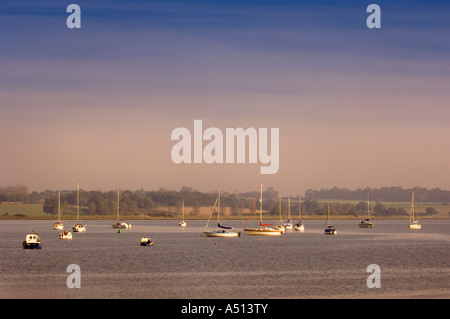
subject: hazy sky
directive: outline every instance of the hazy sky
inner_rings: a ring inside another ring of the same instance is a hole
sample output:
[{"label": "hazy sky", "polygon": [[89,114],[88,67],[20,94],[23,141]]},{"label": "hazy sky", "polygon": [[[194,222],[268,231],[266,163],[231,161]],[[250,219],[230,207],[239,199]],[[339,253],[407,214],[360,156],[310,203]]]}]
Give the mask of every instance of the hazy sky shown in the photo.
[{"label": "hazy sky", "polygon": [[[450,189],[450,3],[446,1],[211,1],[72,1],[81,7],[81,29],[67,29],[67,1],[17,1],[0,2],[0,185],[26,184],[31,190],[74,189],[78,178],[83,189],[158,189],[162,187],[177,189],[185,185],[204,191],[215,190],[220,183],[226,191],[253,191],[262,182],[288,195],[303,193],[307,188],[403,186]],[[172,130],[178,127],[193,129],[194,119],[202,119],[204,128],[276,128],[280,128],[280,168],[276,175],[259,175],[260,164],[173,164],[170,153],[175,142],[170,139]],[[381,29],[368,29],[366,8],[372,2],[381,6]]]}]

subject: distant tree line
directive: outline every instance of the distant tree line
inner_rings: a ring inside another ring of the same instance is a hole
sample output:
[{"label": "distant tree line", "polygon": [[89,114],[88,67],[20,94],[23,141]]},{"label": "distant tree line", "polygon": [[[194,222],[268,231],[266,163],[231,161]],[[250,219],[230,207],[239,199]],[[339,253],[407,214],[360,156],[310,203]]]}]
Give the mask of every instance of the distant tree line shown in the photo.
[{"label": "distant tree line", "polygon": [[[140,189],[135,191],[127,190],[120,191],[120,215],[141,213],[158,214],[158,207],[174,207],[173,211],[180,215],[182,202],[194,212],[198,212],[199,207],[213,206],[218,196],[218,191],[205,193],[184,186],[178,191],[161,188],[156,191],[147,191]],[[398,201],[410,201],[412,190],[403,190],[397,187],[374,189],[360,189],[353,191],[338,187],[331,189],[321,189],[320,191],[308,190],[303,200],[301,209],[303,214],[326,215],[328,208],[328,204],[318,202],[318,199],[361,200],[358,204],[346,203],[330,203],[330,214],[335,215],[363,215],[367,213],[366,192],[370,191],[371,201],[378,201],[380,197]],[[0,202],[18,202],[43,204],[43,211],[48,214],[56,214],[58,205],[58,192],[51,190],[29,192],[27,186],[18,183],[16,186],[0,187]],[[109,215],[114,214],[117,210],[117,191],[88,191],[80,190],[80,206],[84,214]],[[221,206],[230,208],[232,215],[240,215],[254,206],[255,215],[259,209],[259,198],[258,191],[237,193],[222,192],[221,197]],[[270,187],[263,192],[263,210],[274,216],[280,216],[279,192]],[[404,208],[386,207],[382,203],[377,202],[371,206],[371,214],[378,216],[396,216],[410,214]],[[61,191],[61,208],[64,213],[75,213],[76,199],[76,190],[71,190]],[[416,201],[424,201],[420,198],[435,199],[446,199],[442,202],[450,202],[443,194],[450,193],[446,191],[428,190],[421,188],[414,188]],[[298,197],[291,199],[290,212],[293,219],[299,216],[300,209]],[[281,208],[282,218],[286,218],[289,209],[286,197],[281,202]],[[427,207],[426,212],[418,213],[418,215],[434,215],[438,212],[432,207]],[[387,190],[392,190],[398,197],[387,194]],[[400,200],[400,196],[406,197]]]},{"label": "distant tree line", "polygon": [[346,188],[341,188],[335,187],[328,189],[322,189],[318,190],[308,189],[305,193],[305,198],[309,200],[320,200],[326,199],[330,200],[334,199],[345,200],[366,200],[368,191],[370,194],[370,200],[376,202],[404,202],[411,201],[411,195],[414,190],[415,200],[418,202],[431,202],[450,203],[450,191],[442,190],[438,188],[429,189],[418,187],[406,189],[396,186],[391,187],[372,188],[367,187],[363,189],[359,188],[355,190],[351,190]]}]

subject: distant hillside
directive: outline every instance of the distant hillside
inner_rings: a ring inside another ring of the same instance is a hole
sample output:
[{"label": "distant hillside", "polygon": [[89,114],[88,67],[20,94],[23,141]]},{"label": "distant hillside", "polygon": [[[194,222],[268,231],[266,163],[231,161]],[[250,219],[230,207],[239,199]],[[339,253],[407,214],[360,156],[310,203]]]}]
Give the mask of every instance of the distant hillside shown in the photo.
[{"label": "distant hillside", "polygon": [[363,189],[359,188],[355,190],[351,190],[346,188],[342,188],[334,187],[330,189],[322,189],[318,190],[308,189],[305,193],[305,199],[310,200],[330,199],[349,200],[354,200],[363,201],[367,200],[367,193],[370,192],[370,200],[374,202],[378,201],[389,202],[406,202],[411,201],[411,195],[414,190],[415,201],[420,202],[429,202],[450,203],[450,191],[442,190],[439,188],[429,189],[418,187],[407,189],[403,189],[402,187],[394,186],[393,187],[371,188],[368,187]]}]

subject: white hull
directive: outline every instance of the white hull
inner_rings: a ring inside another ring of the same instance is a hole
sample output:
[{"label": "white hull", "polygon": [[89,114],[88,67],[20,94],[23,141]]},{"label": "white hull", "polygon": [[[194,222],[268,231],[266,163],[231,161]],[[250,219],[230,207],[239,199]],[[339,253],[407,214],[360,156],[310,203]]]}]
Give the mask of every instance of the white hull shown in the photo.
[{"label": "white hull", "polygon": [[61,223],[55,223],[53,226],[53,230],[63,230],[64,228],[63,224]]},{"label": "white hull", "polygon": [[214,231],[208,232],[206,231],[202,233],[206,235],[206,237],[222,237],[226,238],[233,237],[238,237],[240,236],[240,232],[236,232],[220,231]]},{"label": "white hull", "polygon": [[244,231],[246,231],[248,235],[252,235],[271,236],[280,236],[282,233],[282,231],[271,228],[259,228],[257,229],[244,229]]},{"label": "white hull", "polygon": [[78,224],[79,225],[75,225],[73,228],[73,231],[76,232],[86,232],[86,226],[85,226]]},{"label": "white hull", "polygon": [[361,222],[359,225],[360,228],[372,228],[374,224],[372,223],[374,222]]},{"label": "white hull", "polygon": [[61,233],[60,234],[60,239],[67,240],[71,240],[72,238],[72,233],[68,232],[67,234]]},{"label": "white hull", "polygon": [[188,224],[184,221],[183,221],[179,223],[179,226],[182,227],[186,227],[187,225]]},{"label": "white hull", "polygon": [[299,226],[296,225],[294,228],[295,231],[304,232],[305,229],[303,225]]},{"label": "white hull", "polygon": [[113,228],[118,229],[131,229],[131,224],[124,222],[119,222],[117,223],[112,225]]},{"label": "white hull", "polygon": [[293,225],[289,223],[285,225],[285,229],[288,230],[292,230],[293,229]]},{"label": "white hull", "polygon": [[422,224],[421,226],[421,224],[417,222],[418,223],[413,223],[409,224],[409,229],[414,229],[416,230],[421,229]]}]

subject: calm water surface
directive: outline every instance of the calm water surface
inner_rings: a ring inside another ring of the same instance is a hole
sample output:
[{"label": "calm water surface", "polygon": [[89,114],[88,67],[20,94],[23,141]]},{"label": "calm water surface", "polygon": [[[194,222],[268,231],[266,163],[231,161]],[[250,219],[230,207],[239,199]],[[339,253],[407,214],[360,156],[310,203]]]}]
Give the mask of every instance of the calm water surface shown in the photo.
[{"label": "calm water surface", "polygon": [[[356,221],[333,221],[339,235],[329,237],[323,234],[324,221],[305,221],[306,231],[302,233],[291,231],[279,237],[248,236],[244,231],[239,238],[208,238],[200,236],[206,221],[188,221],[188,227],[184,229],[178,226],[178,221],[132,221],[132,229],[119,234],[111,226],[111,221],[87,221],[87,233],[73,233],[73,241],[59,240],[59,231],[52,230],[53,221],[28,221],[0,221],[0,298],[450,298],[450,237],[449,232],[450,220],[424,220],[422,230],[408,230],[407,221],[377,221],[373,229],[359,229]],[[24,250],[21,245],[25,235],[32,230],[39,233],[43,242],[43,250]],[[78,264],[81,270],[81,288],[69,289],[65,283],[69,275],[66,271],[68,264]],[[365,283],[369,275],[366,271],[368,264],[378,264],[381,270],[381,288],[369,289]],[[142,236],[149,236],[156,242],[154,247],[141,247],[138,242]],[[227,221],[226,225],[231,225],[238,230],[242,229],[241,221]],[[65,227],[71,229],[75,221],[65,221]]]}]

